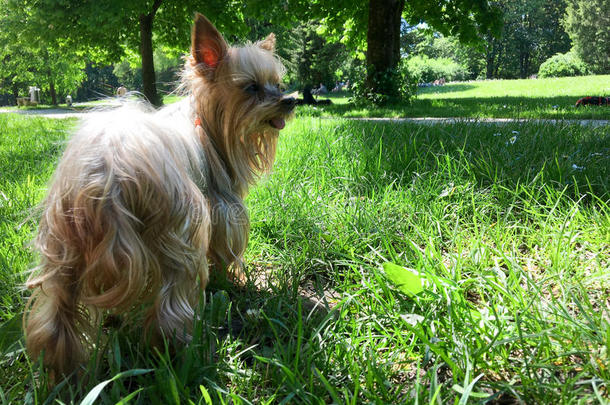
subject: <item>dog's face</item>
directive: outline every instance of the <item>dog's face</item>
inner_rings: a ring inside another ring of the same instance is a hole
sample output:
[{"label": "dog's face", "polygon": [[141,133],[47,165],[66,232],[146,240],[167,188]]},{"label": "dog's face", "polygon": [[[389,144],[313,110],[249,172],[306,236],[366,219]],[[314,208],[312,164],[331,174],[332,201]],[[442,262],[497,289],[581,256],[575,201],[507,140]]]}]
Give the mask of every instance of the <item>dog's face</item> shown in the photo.
[{"label": "dog's face", "polygon": [[198,113],[206,128],[218,143],[222,143],[224,155],[232,169],[243,174],[242,182],[251,183],[252,173],[265,171],[270,168],[274,158],[277,135],[285,126],[286,119],[290,116],[295,104],[295,99],[283,96],[281,88],[281,81],[284,71],[283,66],[274,54],[275,46],[275,37],[272,33],[263,41],[241,47],[229,47],[222,36],[204,16],[197,14],[192,34],[192,42],[190,63],[194,73],[192,86]]}]

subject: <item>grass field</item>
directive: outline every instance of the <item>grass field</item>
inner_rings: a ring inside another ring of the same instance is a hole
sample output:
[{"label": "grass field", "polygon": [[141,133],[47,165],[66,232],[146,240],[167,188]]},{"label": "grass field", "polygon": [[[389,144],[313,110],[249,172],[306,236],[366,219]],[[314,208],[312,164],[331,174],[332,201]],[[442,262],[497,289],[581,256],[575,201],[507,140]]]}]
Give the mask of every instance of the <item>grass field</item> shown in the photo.
[{"label": "grass field", "polygon": [[420,88],[416,99],[408,106],[403,105],[374,108],[357,107],[350,104],[347,95],[329,96],[335,104],[331,106],[321,106],[305,109],[303,115],[354,117],[457,117],[484,118],[519,118],[572,119],[610,119],[610,106],[593,106],[582,108],[574,108],[577,99],[586,96],[610,96],[610,75],[604,76],[594,76],[525,80],[501,80],[453,83],[437,87]]},{"label": "grass field", "polygon": [[[41,197],[74,120],[56,120],[0,114],[0,402],[5,403],[43,403],[45,399],[77,404],[88,392],[101,403],[167,404],[246,403],[428,404],[507,403],[607,403],[610,394],[610,127],[588,128],[572,125],[514,124],[481,126],[462,124],[427,126],[370,123],[299,116],[281,135],[275,171],[253,189],[247,200],[252,220],[251,240],[246,259],[250,281],[244,289],[217,283],[206,291],[207,302],[192,344],[184,349],[151,351],[140,347],[139,340],[114,333],[89,366],[89,377],[50,392],[36,360],[27,358],[21,346],[19,322],[26,294],[19,286],[35,259],[27,248],[37,222],[33,209]],[[411,275],[409,284],[400,286],[397,277]],[[107,383],[101,393],[93,388],[102,381]]]}]

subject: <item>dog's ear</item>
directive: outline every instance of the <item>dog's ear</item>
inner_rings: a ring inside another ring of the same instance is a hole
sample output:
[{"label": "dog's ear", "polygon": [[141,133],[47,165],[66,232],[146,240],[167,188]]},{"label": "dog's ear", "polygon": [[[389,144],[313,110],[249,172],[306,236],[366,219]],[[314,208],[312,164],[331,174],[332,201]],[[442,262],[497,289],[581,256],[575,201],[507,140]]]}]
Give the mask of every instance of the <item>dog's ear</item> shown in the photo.
[{"label": "dog's ear", "polygon": [[227,54],[228,45],[220,33],[208,19],[201,14],[196,13],[194,25],[192,30],[191,41],[191,53],[195,64],[203,64],[208,72],[213,72],[222,58]]},{"label": "dog's ear", "polygon": [[259,47],[268,51],[273,52],[275,51],[276,42],[276,38],[274,33],[270,33],[266,38],[258,43]]}]

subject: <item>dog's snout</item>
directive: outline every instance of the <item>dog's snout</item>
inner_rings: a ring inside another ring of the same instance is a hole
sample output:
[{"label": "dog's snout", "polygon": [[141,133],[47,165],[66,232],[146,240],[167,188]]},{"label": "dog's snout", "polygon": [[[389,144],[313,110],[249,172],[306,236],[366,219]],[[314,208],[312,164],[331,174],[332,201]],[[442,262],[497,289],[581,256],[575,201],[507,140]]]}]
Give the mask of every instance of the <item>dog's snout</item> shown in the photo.
[{"label": "dog's snout", "polygon": [[288,111],[290,111],[295,107],[296,103],[296,99],[293,97],[286,97],[288,98],[283,98],[280,102],[282,107]]}]

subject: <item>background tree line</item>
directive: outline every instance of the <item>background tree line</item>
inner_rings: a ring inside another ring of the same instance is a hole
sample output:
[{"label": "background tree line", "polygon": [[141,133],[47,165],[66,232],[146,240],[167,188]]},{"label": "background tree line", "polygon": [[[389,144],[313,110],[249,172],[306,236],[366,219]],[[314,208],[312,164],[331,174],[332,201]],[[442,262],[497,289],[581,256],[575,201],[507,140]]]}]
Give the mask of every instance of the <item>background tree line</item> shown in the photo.
[{"label": "background tree line", "polygon": [[353,90],[364,89],[360,96],[381,95],[381,101],[413,91],[403,83],[428,82],[439,79],[456,80],[507,78],[526,78],[539,73],[545,75],[610,73],[610,0],[448,0],[443,8],[431,0],[321,0],[314,3],[302,0],[262,1],[135,0],[128,3],[117,0],[0,0],[0,76],[0,103],[14,103],[15,97],[27,95],[27,87],[33,84],[41,88],[46,102],[56,104],[69,94],[78,99],[89,99],[111,94],[113,89],[122,84],[132,90],[140,91],[154,104],[162,104],[158,93],[173,89],[182,61],[180,56],[188,49],[189,33],[193,13],[196,9],[208,15],[232,43],[258,39],[274,30],[280,39],[278,52],[288,68],[287,83],[295,89],[323,84],[331,89],[336,82],[349,80],[356,85]]}]

